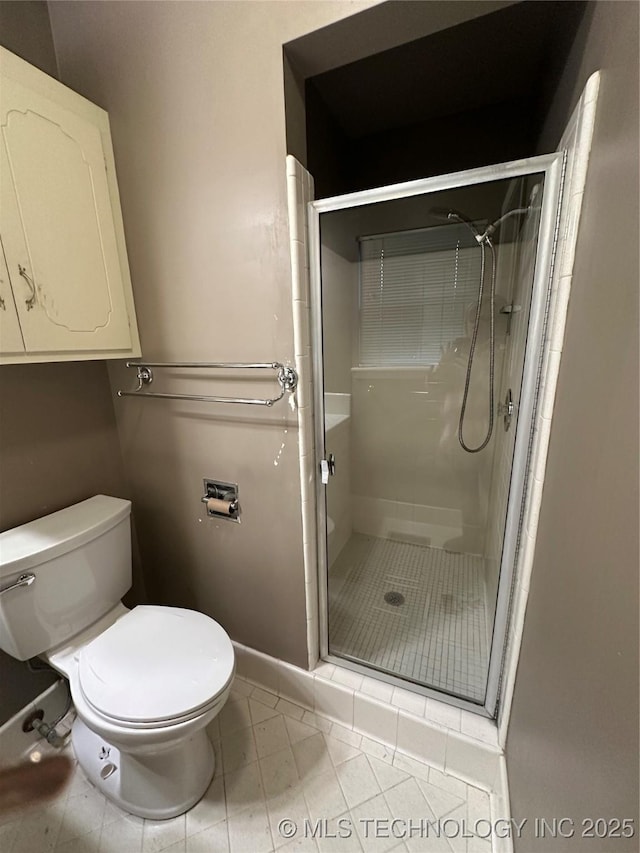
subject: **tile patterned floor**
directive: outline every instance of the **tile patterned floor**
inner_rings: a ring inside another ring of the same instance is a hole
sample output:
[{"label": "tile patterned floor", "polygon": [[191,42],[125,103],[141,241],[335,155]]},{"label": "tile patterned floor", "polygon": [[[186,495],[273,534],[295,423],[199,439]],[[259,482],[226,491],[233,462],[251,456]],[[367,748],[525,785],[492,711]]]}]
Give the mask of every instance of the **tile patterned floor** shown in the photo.
[{"label": "tile patterned floor", "polygon": [[[262,853],[295,851],[317,853],[340,853],[344,851],[410,851],[420,853],[492,853],[489,841],[478,837],[463,838],[457,827],[474,827],[477,820],[490,820],[489,798],[487,793],[282,699],[238,678],[229,701],[208,729],[217,757],[216,774],[203,799],[187,814],[168,821],[146,821],[123,813],[105,800],[77,766],[72,781],[60,798],[35,811],[0,818],[0,849],[5,853],[212,853]],[[299,832],[290,840],[281,836],[277,825],[285,819],[295,822]],[[441,837],[424,838],[424,822],[440,820]],[[305,827],[322,829],[324,837],[305,835]]]},{"label": "tile patterned floor", "polygon": [[[411,543],[353,534],[332,568],[329,578],[329,625],[330,651],[435,688],[477,701],[484,701],[488,666],[488,656],[483,561],[481,557],[450,552]],[[390,591],[400,592],[406,601],[400,607],[386,603],[383,596]]]}]

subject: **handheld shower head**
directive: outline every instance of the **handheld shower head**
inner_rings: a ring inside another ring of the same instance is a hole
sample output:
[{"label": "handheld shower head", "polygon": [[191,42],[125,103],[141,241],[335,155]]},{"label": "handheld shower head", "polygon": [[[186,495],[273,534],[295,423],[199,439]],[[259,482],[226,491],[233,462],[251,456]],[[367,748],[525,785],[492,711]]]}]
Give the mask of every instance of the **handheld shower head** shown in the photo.
[{"label": "handheld shower head", "polygon": [[455,218],[455,214],[451,209],[447,208],[438,207],[434,207],[429,209],[429,215],[434,218],[442,221],[446,221],[451,218]]},{"label": "handheld shower head", "polygon": [[432,217],[442,221],[446,221],[450,222],[454,221],[466,225],[472,232],[476,240],[480,241],[480,235],[473,222],[464,214],[457,210],[450,208],[446,208],[434,207],[429,210],[429,213]]}]

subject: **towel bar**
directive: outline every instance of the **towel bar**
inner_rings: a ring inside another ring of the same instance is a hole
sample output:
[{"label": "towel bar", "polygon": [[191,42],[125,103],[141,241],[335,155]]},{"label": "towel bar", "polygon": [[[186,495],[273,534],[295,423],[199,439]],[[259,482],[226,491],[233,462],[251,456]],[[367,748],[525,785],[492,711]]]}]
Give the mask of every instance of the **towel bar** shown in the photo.
[{"label": "towel bar", "polygon": [[[126,362],[126,368],[137,368],[138,387],[133,391],[126,391],[118,390],[117,397],[129,396],[150,397],[205,402],[259,405],[270,407],[275,403],[282,399],[286,391],[293,392],[297,386],[298,378],[294,368],[285,366],[280,362],[257,363],[229,362],[183,362],[167,363],[145,362]],[[153,383],[153,369],[272,369],[277,371],[276,378],[282,390],[277,397],[263,399],[257,398],[226,397],[143,391],[143,387]]]}]

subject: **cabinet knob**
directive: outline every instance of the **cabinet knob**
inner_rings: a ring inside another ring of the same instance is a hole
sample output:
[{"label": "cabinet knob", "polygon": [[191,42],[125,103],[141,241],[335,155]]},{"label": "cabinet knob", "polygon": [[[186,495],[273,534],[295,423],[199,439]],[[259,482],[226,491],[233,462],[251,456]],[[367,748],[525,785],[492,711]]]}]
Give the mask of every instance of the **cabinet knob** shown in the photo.
[{"label": "cabinet knob", "polygon": [[26,272],[26,268],[19,264],[18,267],[20,276],[24,278],[30,289],[31,294],[25,301],[28,311],[32,309],[36,303],[36,289],[33,281]]}]

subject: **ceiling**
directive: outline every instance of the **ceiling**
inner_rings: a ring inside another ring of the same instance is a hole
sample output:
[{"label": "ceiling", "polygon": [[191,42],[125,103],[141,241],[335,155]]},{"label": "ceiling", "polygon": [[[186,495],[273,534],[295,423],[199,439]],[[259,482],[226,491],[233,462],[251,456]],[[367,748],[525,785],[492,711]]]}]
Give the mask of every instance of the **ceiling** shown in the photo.
[{"label": "ceiling", "polygon": [[567,52],[586,4],[572,0],[526,0],[519,3],[308,79],[307,84],[313,86],[344,133],[352,139],[382,132],[518,99],[540,97]]}]

